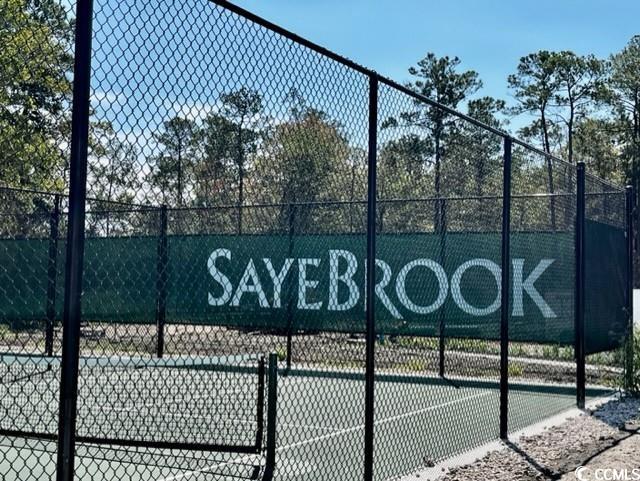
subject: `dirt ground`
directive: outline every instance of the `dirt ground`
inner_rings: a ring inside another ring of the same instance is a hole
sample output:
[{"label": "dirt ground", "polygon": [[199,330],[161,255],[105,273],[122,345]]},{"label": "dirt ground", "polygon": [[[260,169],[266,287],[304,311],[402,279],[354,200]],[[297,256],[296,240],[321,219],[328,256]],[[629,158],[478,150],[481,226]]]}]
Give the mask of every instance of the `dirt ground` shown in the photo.
[{"label": "dirt ground", "polygon": [[[596,475],[596,469],[601,468],[620,470],[627,469],[628,477],[615,479],[634,479],[632,470],[640,468],[640,399],[628,397],[621,400],[610,401],[592,411],[587,411],[576,418],[569,418],[560,425],[547,429],[541,434],[520,438],[516,443],[508,443],[501,449],[490,453],[473,463],[453,469],[440,477],[438,481],[506,481],[521,480],[525,481],[560,480],[591,480],[599,479]],[[583,467],[580,477],[576,477],[575,471],[579,467]]]},{"label": "dirt ground", "polygon": [[[640,435],[636,434],[622,440],[616,445],[604,451],[584,464],[587,469],[582,471],[582,479],[595,479],[596,469],[607,469],[614,468],[618,470],[627,470],[627,473],[632,473],[633,469],[640,470]],[[572,481],[577,479],[575,472],[570,472],[560,478],[563,481]],[[627,474],[628,479],[638,479],[631,477]]]}]

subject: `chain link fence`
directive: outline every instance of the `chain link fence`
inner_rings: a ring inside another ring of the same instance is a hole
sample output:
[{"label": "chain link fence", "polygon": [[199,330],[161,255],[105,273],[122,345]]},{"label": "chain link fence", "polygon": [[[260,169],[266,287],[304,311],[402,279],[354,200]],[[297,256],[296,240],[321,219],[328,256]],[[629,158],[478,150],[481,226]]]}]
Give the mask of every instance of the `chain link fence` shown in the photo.
[{"label": "chain link fence", "polygon": [[[4,7],[21,34],[8,39],[18,59],[35,59],[7,91],[13,96],[0,106],[0,123],[13,116],[29,128],[0,136],[5,169],[0,166],[0,404],[0,473],[8,480],[56,478],[60,480],[401,479],[460,453],[509,434],[594,397],[606,395],[624,385],[630,356],[630,193],[517,140],[494,127],[463,116],[225,2],[194,0],[179,3],[160,1],[11,2]],[[25,97],[38,106],[23,116],[16,107]],[[49,82],[36,86],[34,79],[46,65]]]}]

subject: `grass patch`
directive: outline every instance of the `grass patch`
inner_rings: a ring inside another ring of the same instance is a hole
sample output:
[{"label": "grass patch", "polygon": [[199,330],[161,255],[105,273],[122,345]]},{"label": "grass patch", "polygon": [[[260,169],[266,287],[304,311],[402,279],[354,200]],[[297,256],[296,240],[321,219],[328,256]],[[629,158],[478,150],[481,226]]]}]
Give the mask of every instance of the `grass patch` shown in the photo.
[{"label": "grass patch", "polygon": [[439,340],[435,338],[429,337],[398,337],[393,340],[396,344],[402,347],[419,349],[434,350],[438,349],[439,344]]},{"label": "grass patch", "polygon": [[560,360],[569,361],[574,359],[574,352],[572,347],[556,345],[555,343],[554,345],[546,345],[542,346],[542,358],[547,359]]},{"label": "grass patch", "polygon": [[418,359],[411,359],[406,363],[402,365],[403,370],[411,372],[425,372],[427,369],[427,364],[424,360]]},{"label": "grass patch", "polygon": [[520,377],[522,376],[524,372],[524,368],[522,364],[515,362],[510,362],[508,366],[508,373],[509,377]]},{"label": "grass patch", "polygon": [[631,372],[626,372],[627,378],[622,383],[628,391],[636,395],[640,395],[640,329],[634,329],[633,338],[631,342],[626,345],[628,354],[632,356],[632,358],[625,367],[625,368]]},{"label": "grass patch", "polygon": [[276,353],[279,362],[284,362],[287,358],[287,352],[286,348],[282,346],[278,346],[275,350],[275,355]]}]

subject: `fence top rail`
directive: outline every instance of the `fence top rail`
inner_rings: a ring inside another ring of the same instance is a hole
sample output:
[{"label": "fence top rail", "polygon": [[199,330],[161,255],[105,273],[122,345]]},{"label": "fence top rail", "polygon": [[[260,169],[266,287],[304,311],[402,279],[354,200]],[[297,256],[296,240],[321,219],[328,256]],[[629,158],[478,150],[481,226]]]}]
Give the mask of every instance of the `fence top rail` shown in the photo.
[{"label": "fence top rail", "polygon": [[416,92],[407,87],[379,74],[379,73],[358,63],[294,33],[247,10],[226,0],[209,0],[209,1],[246,19],[252,22],[276,33],[290,40],[337,62],[362,74],[371,77],[375,77],[379,82],[409,95],[432,106],[443,110],[451,114],[503,137],[510,137],[509,134],[443,105]]},{"label": "fence top rail", "polygon": [[593,181],[598,182],[609,188],[615,189],[617,194],[625,191],[626,186],[622,186],[617,184],[613,182],[592,174],[587,171],[585,175],[588,181]]},{"label": "fence top rail", "polygon": [[[375,71],[330,50],[247,10],[226,0],[208,0],[211,2],[244,18],[324,56],[369,77],[375,77],[380,83],[397,90],[413,98],[461,119],[503,138],[510,138],[512,142],[530,151],[563,164],[574,167],[569,162],[513,136],[504,130],[496,128],[465,114],[437,102],[415,91],[410,88],[382,75]],[[622,188],[613,183],[599,179],[613,188]]]},{"label": "fence top rail", "polygon": [[[19,187],[15,187],[4,185],[0,185],[0,191],[14,192],[18,194],[29,194],[46,196],[51,197],[69,197],[68,192],[56,191],[48,191],[37,189]],[[85,201],[90,202],[103,203],[131,207],[135,207],[141,209],[156,209],[160,207],[149,204],[142,204],[131,202],[94,198],[96,197],[87,197]]]},{"label": "fence top rail", "polygon": [[19,193],[24,194],[30,194],[48,196],[54,197],[57,196],[67,196],[69,195],[62,192],[54,191],[48,191],[36,189],[20,187],[15,187],[4,185],[0,185],[0,190]]},{"label": "fence top rail", "polygon": [[[297,202],[266,203],[248,204],[225,204],[206,206],[172,207],[168,207],[167,210],[173,212],[201,211],[223,209],[272,208],[301,207],[343,206],[356,205],[367,206],[367,200],[343,200],[341,201],[319,201]],[[478,200],[498,200],[502,199],[502,195],[486,195],[484,196],[461,196],[439,197],[401,198],[377,199],[376,204],[386,204],[416,203],[425,202],[456,202]],[[540,199],[575,196],[574,193],[561,192],[555,193],[512,194],[511,199]],[[623,192],[618,191],[607,191],[603,192],[594,192],[584,194],[587,196],[595,196],[618,195]]]},{"label": "fence top rail", "polygon": [[[221,210],[254,209],[301,207],[348,206],[356,205],[361,206],[367,206],[367,200],[345,200],[341,201],[319,201],[243,204],[225,204],[206,206],[165,207],[168,212],[191,212]],[[502,195],[486,195],[482,196],[462,196],[378,199],[378,205],[387,204],[417,203],[430,202],[452,202],[498,200],[502,199]],[[119,202],[115,204],[130,207],[122,209],[91,209],[86,211],[87,215],[119,214],[149,212],[159,212],[163,206],[129,204]],[[561,192],[554,193],[512,194],[511,199],[542,199],[574,197],[576,193]],[[625,190],[613,190],[615,191],[586,192],[584,197],[598,197],[624,194]],[[33,214],[8,211],[0,211],[0,217]],[[62,195],[57,193],[40,192],[47,195]],[[112,203],[109,201],[103,201],[99,199],[94,199],[95,202]],[[67,212],[63,209],[62,214]]]}]

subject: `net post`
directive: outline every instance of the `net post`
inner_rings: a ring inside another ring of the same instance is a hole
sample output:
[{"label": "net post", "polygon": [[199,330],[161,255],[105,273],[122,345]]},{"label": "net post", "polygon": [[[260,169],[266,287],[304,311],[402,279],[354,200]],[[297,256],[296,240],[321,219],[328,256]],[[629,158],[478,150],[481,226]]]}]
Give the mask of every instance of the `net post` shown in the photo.
[{"label": "net post", "polygon": [[575,275],[575,335],[576,381],[576,401],[578,408],[583,409],[585,405],[585,399],[586,395],[585,390],[586,377],[585,366],[585,338],[584,327],[585,317],[584,313],[585,305],[585,217],[585,164],[579,161],[576,166],[577,180],[576,215],[575,254],[576,258]]},{"label": "net post", "polygon": [[156,282],[156,321],[157,337],[156,354],[158,358],[163,357],[164,351],[164,332],[166,320],[167,294],[167,272],[168,260],[167,237],[168,224],[167,205],[162,205],[160,209],[160,229],[158,241],[157,273]]},{"label": "net post", "polygon": [[367,217],[366,300],[366,352],[365,385],[364,470],[364,480],[369,481],[373,480],[374,436],[375,363],[375,341],[376,337],[375,316],[375,258],[376,224],[377,136],[378,112],[378,76],[371,74],[369,78],[369,106],[368,129],[368,166]]},{"label": "net post", "polygon": [[503,155],[503,193],[501,247],[501,306],[500,329],[500,403],[499,424],[500,438],[504,440],[508,439],[508,359],[509,337],[509,310],[510,254],[510,227],[511,205],[511,189],[512,139],[504,136]]},{"label": "net post", "polygon": [[47,280],[46,328],[45,337],[45,355],[49,357],[53,356],[54,330],[56,315],[56,305],[57,271],[58,245],[59,233],[60,207],[61,195],[55,195],[53,209],[50,214],[49,225],[49,242],[48,257]]},{"label": "net post", "polygon": [[[446,310],[442,307],[439,314],[439,376],[443,378],[445,375],[445,346],[446,342],[445,333]],[[437,199],[440,206],[440,263],[445,269],[446,231],[446,199]]]},{"label": "net post", "polygon": [[627,244],[627,274],[626,297],[626,304],[628,320],[628,330],[626,344],[625,371],[625,390],[629,391],[634,388],[634,319],[633,312],[634,308],[633,299],[633,293],[634,281],[633,283],[634,269],[633,255],[634,247],[634,225],[633,221],[634,213],[634,202],[635,194],[633,186],[626,186],[625,191],[625,205]]},{"label": "net post", "polygon": [[71,123],[69,204],[66,254],[63,320],[63,330],[59,406],[56,481],[73,481],[74,475],[79,361],[82,279],[84,251],[87,169],[89,129],[91,60],[93,0],[77,0],[76,11],[72,117]]},{"label": "net post", "polygon": [[267,428],[266,445],[265,468],[263,479],[265,481],[272,481],[275,469],[277,440],[276,438],[277,426],[277,395],[278,357],[276,353],[269,354],[268,371],[267,394]]},{"label": "net post", "polygon": [[[293,305],[292,296],[288,296],[287,303],[287,308],[286,317],[287,325],[286,368],[287,370],[291,369],[292,359],[292,341],[293,319]],[[295,220],[295,207],[290,202],[288,205],[288,257],[291,258],[293,253],[294,232]]]}]

